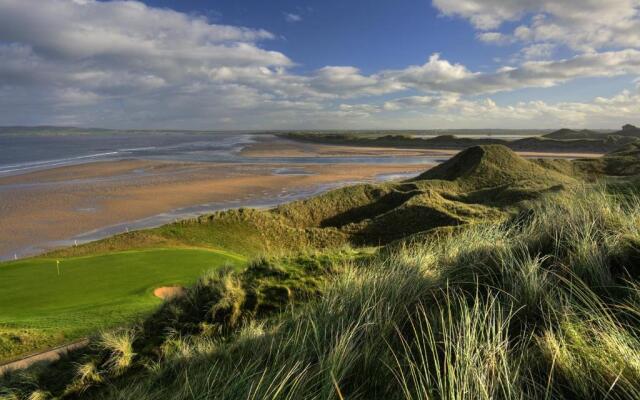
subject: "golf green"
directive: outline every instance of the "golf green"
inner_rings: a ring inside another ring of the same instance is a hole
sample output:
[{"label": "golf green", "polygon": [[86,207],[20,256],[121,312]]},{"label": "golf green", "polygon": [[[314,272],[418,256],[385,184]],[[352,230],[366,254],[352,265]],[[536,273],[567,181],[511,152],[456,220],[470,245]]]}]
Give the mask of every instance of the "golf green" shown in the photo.
[{"label": "golf green", "polygon": [[162,302],[152,294],[155,288],[168,285],[187,285],[194,282],[206,270],[228,265],[240,268],[246,262],[242,257],[226,252],[201,249],[152,249],[150,250],[119,252],[93,256],[61,259],[35,258],[0,264],[0,359],[15,355],[21,348],[33,346],[33,342],[48,345],[90,334],[96,330],[124,322],[151,310]]}]

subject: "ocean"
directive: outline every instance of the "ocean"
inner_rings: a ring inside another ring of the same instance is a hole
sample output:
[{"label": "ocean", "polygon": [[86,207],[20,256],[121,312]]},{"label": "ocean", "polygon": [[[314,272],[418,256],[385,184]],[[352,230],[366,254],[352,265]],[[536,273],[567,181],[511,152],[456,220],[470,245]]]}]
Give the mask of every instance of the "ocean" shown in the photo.
[{"label": "ocean", "polygon": [[[73,191],[76,196],[80,187],[87,187],[87,197],[71,197],[68,203],[53,205],[41,220],[28,214],[29,221],[22,224],[0,223],[0,260],[37,254],[52,248],[89,242],[122,232],[153,227],[178,220],[236,207],[268,207],[317,194],[344,185],[353,184],[358,181],[344,180],[307,186],[288,187],[277,193],[255,193],[251,196],[231,196],[224,200],[194,204],[176,208],[171,207],[160,213],[151,213],[139,219],[123,219],[114,214],[112,222],[68,235],[56,235],[52,238],[38,228],[38,224],[73,223],[57,221],[56,212],[70,212],[78,218],[89,218],[105,212],[101,205],[104,200],[116,196],[106,188],[122,180],[151,179],[147,170],[131,175],[79,178],[62,174],[56,179],[21,176],[33,172],[101,161],[113,161],[130,159],[227,164],[232,171],[237,163],[240,169],[246,164],[262,166],[273,175],[307,175],[311,164],[386,164],[419,165],[441,162],[443,156],[397,156],[380,154],[277,157],[243,156],[242,149],[258,141],[278,146],[287,141],[273,134],[250,132],[167,132],[140,131],[134,132],[88,131],[8,132],[0,130],[0,195],[0,215],[6,219],[30,207],[31,203],[20,204],[12,201],[18,194],[28,202],[41,200],[46,194]],[[376,181],[407,178],[411,174],[389,174],[381,173],[371,178]],[[87,203],[75,204],[81,198]]]},{"label": "ocean", "polygon": [[48,133],[0,133],[0,176],[16,175],[34,171],[91,162],[130,159],[240,163],[271,163],[294,164],[325,163],[396,163],[419,164],[439,161],[437,157],[350,156],[344,157],[243,157],[239,152],[246,146],[260,137],[267,140],[278,141],[278,137],[270,134],[250,133],[209,132],[205,133],[148,131],[115,133],[111,132],[68,133],[63,131]]}]

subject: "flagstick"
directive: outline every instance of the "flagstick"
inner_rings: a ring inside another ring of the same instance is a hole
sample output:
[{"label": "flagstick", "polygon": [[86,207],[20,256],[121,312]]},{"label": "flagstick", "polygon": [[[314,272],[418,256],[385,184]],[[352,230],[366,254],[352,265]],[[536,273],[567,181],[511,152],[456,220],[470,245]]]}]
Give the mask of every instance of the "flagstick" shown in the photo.
[{"label": "flagstick", "polygon": [[59,277],[60,275],[60,271],[59,267],[60,261],[58,260],[56,260],[57,273]]}]

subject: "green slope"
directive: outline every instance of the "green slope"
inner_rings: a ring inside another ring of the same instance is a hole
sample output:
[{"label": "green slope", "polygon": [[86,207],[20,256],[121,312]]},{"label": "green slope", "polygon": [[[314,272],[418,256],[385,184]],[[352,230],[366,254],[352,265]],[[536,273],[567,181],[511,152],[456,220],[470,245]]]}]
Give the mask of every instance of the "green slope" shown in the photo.
[{"label": "green slope", "polygon": [[[536,162],[523,159],[504,146],[487,145],[469,148],[446,162],[409,181],[358,185],[337,189],[309,199],[297,201],[268,210],[242,209],[221,212],[148,230],[126,233],[84,245],[60,250],[43,257],[0,265],[0,324],[4,324],[3,354],[35,346],[32,341],[54,343],[65,337],[74,337],[106,324],[123,321],[140,312],[151,309],[159,302],[148,295],[154,286],[169,283],[182,283],[197,276],[207,267],[221,265],[227,258],[206,249],[225,249],[245,257],[272,256],[319,249],[333,249],[345,246],[380,246],[408,238],[427,237],[434,229],[469,226],[479,223],[504,221],[540,197],[576,184],[578,164],[567,162]],[[62,276],[57,277],[53,258],[62,258]],[[148,251],[157,248],[172,248],[174,250]],[[52,336],[54,331],[62,329],[62,335]],[[627,153],[615,156],[633,158]],[[608,158],[596,162],[609,163]]]},{"label": "green slope", "polygon": [[[176,247],[140,261],[142,276],[135,277],[128,261],[112,281],[131,289],[122,295],[143,304],[149,292],[124,278],[149,279],[151,263],[183,264],[189,246],[230,249],[248,255],[312,252],[302,255],[261,259],[242,270],[206,274],[179,299],[166,303],[138,325],[106,334],[90,348],[26,378],[15,376],[6,381],[12,392],[34,397],[51,394],[107,399],[222,398],[458,398],[465,395],[470,398],[636,398],[640,395],[639,286],[640,239],[637,229],[640,211],[634,189],[638,178],[604,176],[621,160],[634,171],[639,164],[635,145],[597,160],[556,161],[523,159],[504,146],[471,147],[445,163],[409,181],[348,187],[268,210],[232,210],[145,231],[131,233],[56,253],[76,255],[118,250],[117,254],[72,258],[110,269],[110,257],[148,252],[121,252],[127,248],[139,249],[160,244]],[[49,284],[59,278],[50,258],[32,261],[31,277],[47,267]],[[48,311],[51,315],[63,313],[88,293],[74,290],[75,300]],[[33,326],[37,326],[38,300],[25,301]],[[382,246],[379,252],[343,249],[343,244]],[[99,305],[114,300],[108,296],[93,301],[94,311],[109,316]],[[582,178],[604,179],[616,185],[594,187]],[[176,251],[173,261],[166,251]]]},{"label": "green slope", "polygon": [[190,285],[207,270],[229,264],[238,267],[244,265],[244,259],[231,253],[198,249],[151,249],[153,250],[121,252],[94,256],[60,259],[59,272],[54,258],[35,258],[0,264],[0,359],[5,359],[23,351],[54,344],[90,333],[96,330],[128,321],[133,317],[153,310],[161,301],[152,294],[154,288],[167,285]]},{"label": "green slope", "polygon": [[502,224],[479,224],[453,234],[361,259],[348,254],[260,262],[243,271],[209,274],[187,291],[187,297],[170,302],[144,323],[105,335],[93,348],[31,375],[11,377],[9,393],[25,398],[42,398],[46,394],[68,398],[152,400],[173,399],[432,399],[637,399],[640,394],[639,268],[640,238],[637,228],[640,205],[636,198],[621,202],[599,188],[577,188],[553,195],[531,207],[528,219],[514,218]]},{"label": "green slope", "polygon": [[520,187],[538,187],[564,183],[570,183],[574,181],[571,177],[545,167],[539,164],[521,157],[503,145],[484,145],[471,147],[459,153],[448,161],[433,168],[418,176],[415,180],[438,180],[455,181],[462,189],[473,190],[504,185],[516,185]]},{"label": "green slope", "polygon": [[[572,167],[561,170],[553,163],[543,163],[526,160],[500,144],[470,147],[445,163],[428,171],[411,181],[356,185],[330,191],[312,198],[293,202],[268,210],[242,209],[219,212],[153,229],[123,234],[85,245],[56,251],[57,255],[74,256],[159,246],[193,246],[209,248],[223,248],[252,257],[268,254],[284,254],[305,249],[333,248],[345,245],[382,245],[406,235],[430,230],[441,226],[467,224],[487,219],[498,220],[520,207],[520,202],[534,199],[553,188],[576,184],[578,180],[573,176]],[[393,222],[394,220],[411,222],[409,224]]]}]

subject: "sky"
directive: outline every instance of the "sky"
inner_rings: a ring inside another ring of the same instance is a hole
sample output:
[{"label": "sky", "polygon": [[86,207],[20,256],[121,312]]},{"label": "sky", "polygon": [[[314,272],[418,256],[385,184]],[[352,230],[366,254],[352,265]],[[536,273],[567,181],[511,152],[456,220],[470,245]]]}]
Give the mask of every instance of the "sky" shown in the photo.
[{"label": "sky", "polygon": [[134,1],[59,0],[0,0],[0,125],[54,125],[115,128],[228,130],[281,129],[439,129],[462,128],[616,128],[626,123],[640,124],[640,0],[245,0],[156,0]]}]

